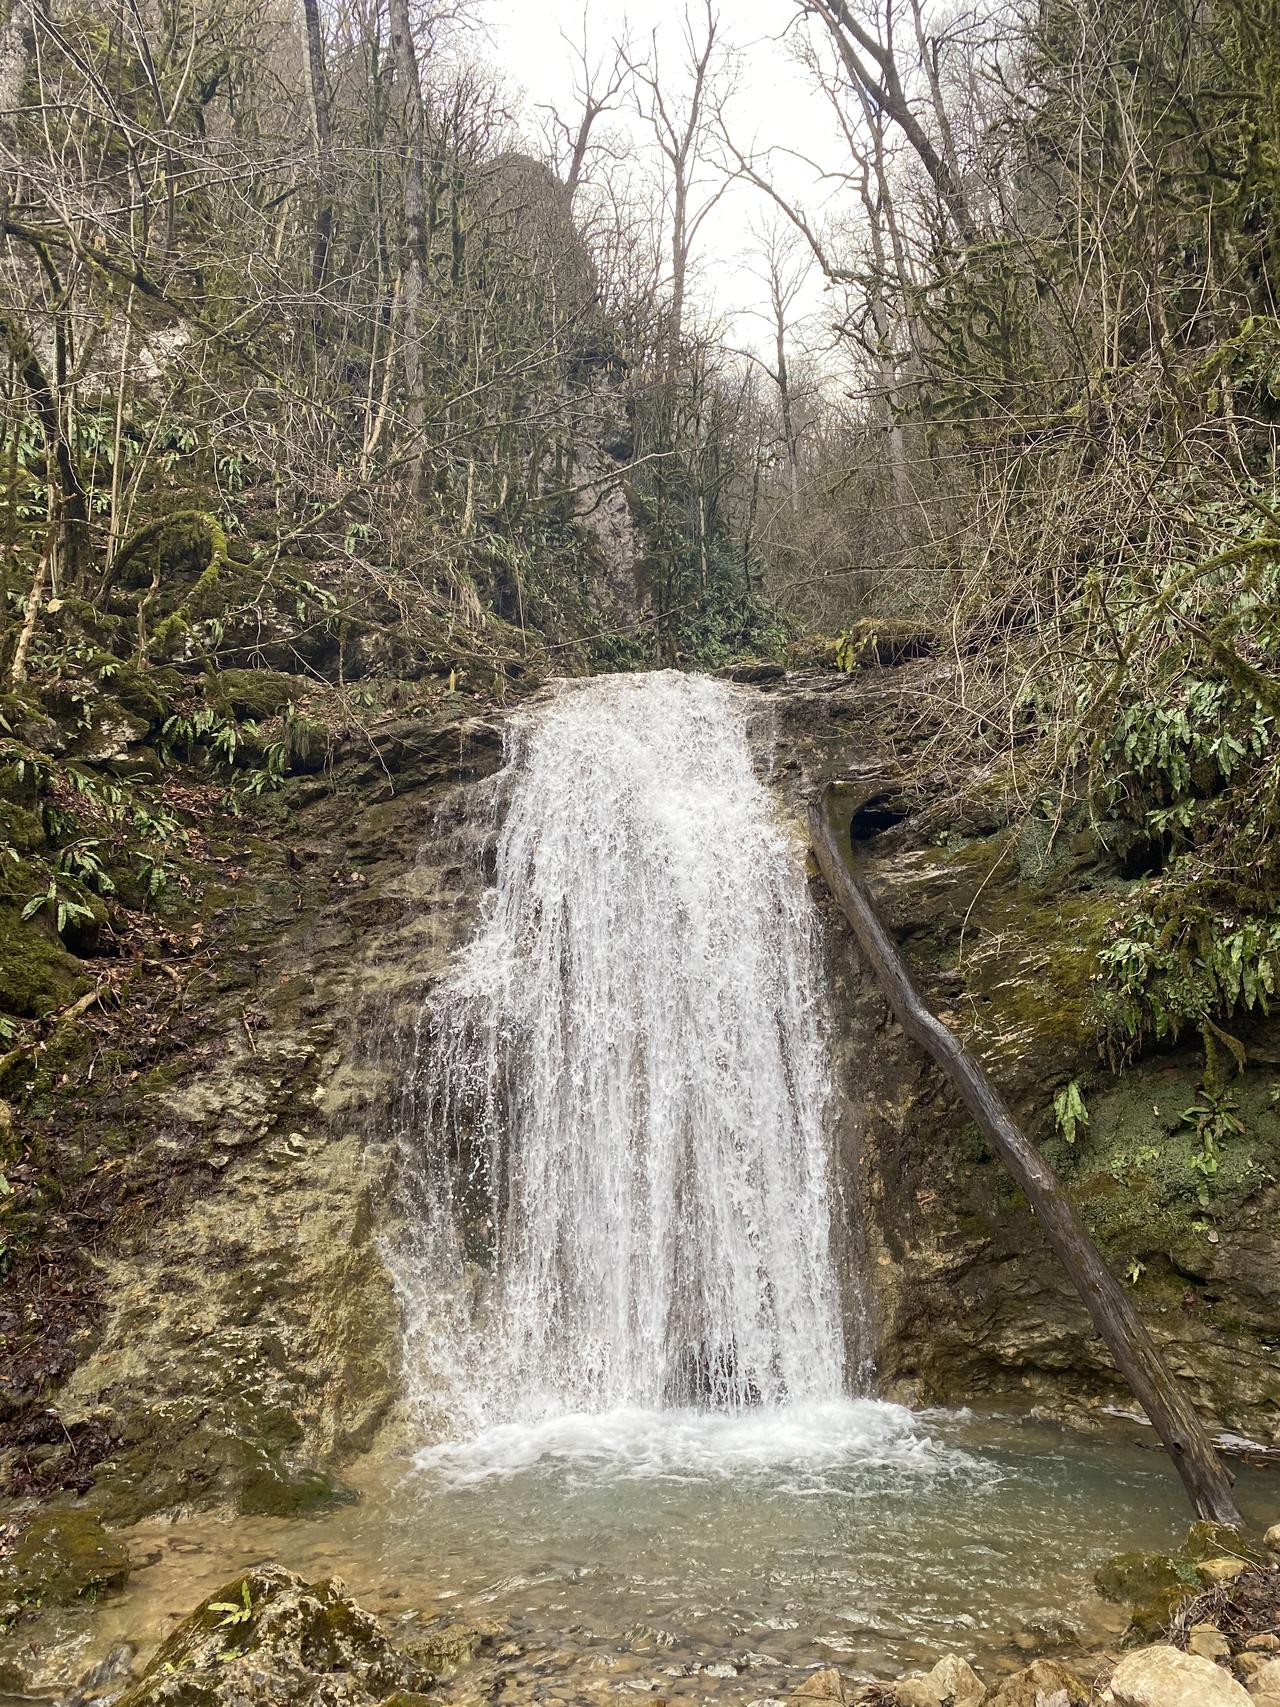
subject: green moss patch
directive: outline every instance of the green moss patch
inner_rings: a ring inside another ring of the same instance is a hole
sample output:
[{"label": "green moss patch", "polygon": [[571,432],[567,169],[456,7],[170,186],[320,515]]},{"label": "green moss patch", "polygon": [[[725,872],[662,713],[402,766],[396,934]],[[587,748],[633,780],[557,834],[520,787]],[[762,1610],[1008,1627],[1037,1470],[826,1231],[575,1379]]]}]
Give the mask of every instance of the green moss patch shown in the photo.
[{"label": "green moss patch", "polygon": [[12,1599],[23,1605],[64,1604],[80,1599],[92,1599],[124,1584],[130,1571],[127,1547],[106,1532],[95,1513],[83,1507],[45,1509],[21,1520],[16,1540],[0,1562],[0,1597]]},{"label": "green moss patch", "polygon": [[1228,1227],[1239,1204],[1280,1176],[1280,1117],[1271,1099],[1276,1080],[1271,1073],[1253,1070],[1231,1081],[1229,1089],[1243,1131],[1223,1140],[1209,1175],[1204,1172],[1204,1145],[1194,1120],[1182,1118],[1199,1097],[1199,1064],[1185,1061],[1156,1062],[1135,1068],[1097,1093],[1084,1092],[1090,1123],[1079,1130],[1074,1145],[1055,1137],[1046,1147],[1098,1243],[1125,1265],[1167,1255],[1179,1272],[1201,1273],[1211,1254],[1210,1236],[1220,1222]]},{"label": "green moss patch", "polygon": [[219,672],[206,678],[206,689],[210,702],[218,709],[233,715],[238,719],[262,722],[282,712],[300,698],[305,691],[306,683],[283,672],[266,670],[232,669]]},{"label": "green moss patch", "polygon": [[17,908],[3,907],[0,911],[0,1011],[21,1018],[41,1018],[57,1010],[71,1000],[84,983],[79,963],[37,923],[21,922]]}]

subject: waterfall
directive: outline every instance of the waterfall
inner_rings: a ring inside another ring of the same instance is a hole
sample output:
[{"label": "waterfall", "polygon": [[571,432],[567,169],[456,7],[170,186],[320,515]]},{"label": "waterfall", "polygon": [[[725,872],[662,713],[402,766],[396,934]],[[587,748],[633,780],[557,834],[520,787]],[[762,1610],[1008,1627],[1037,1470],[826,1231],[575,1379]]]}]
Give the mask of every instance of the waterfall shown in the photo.
[{"label": "waterfall", "polygon": [[551,701],[513,718],[501,785],[495,880],[478,927],[425,1015],[410,1125],[421,1185],[416,1244],[405,1260],[410,1361],[455,1428],[629,1408],[730,1407],[838,1398],[844,1383],[843,1331],[832,1249],[827,1117],[830,1088],[814,918],[801,851],[754,768],[748,734],[753,695],[723,682],[669,671],[564,683]]}]

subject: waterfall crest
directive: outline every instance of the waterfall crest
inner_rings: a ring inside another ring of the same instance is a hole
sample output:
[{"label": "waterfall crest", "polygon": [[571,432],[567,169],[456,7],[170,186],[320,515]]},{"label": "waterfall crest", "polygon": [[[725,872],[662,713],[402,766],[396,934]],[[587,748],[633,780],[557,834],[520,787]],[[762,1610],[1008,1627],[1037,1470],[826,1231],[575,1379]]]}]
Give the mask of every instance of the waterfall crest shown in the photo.
[{"label": "waterfall crest", "polygon": [[410,1357],[446,1373],[455,1428],[623,1408],[836,1399],[844,1386],[844,1337],[830,1241],[827,1112],[830,1090],[813,914],[801,860],[752,764],[744,692],[708,678],[665,672],[567,683],[550,705],[514,719],[503,780],[495,882],[478,929],[434,999],[419,1059],[418,1142],[427,1146],[416,1268],[455,1278],[448,1302],[426,1305],[421,1284],[410,1290]]}]

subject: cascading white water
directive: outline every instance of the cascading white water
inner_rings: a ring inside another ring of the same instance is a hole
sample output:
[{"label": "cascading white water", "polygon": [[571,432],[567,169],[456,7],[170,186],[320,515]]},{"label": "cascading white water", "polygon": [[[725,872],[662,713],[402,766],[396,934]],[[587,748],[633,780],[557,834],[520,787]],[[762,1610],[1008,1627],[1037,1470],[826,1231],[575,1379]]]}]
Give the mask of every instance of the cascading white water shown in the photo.
[{"label": "cascading white water", "polygon": [[[417,1353],[448,1379],[455,1429],[633,1408],[836,1400],[844,1387],[844,1341],[832,1253],[826,1115],[830,1091],[812,910],[799,853],[752,765],[744,691],[707,678],[664,672],[567,683],[550,705],[513,721],[494,884],[481,925],[433,1002],[429,1039],[419,1057],[433,1142],[416,1265],[455,1279],[449,1299],[429,1307],[416,1292]],[[487,1276],[471,1261],[477,1239],[492,1246]]]}]

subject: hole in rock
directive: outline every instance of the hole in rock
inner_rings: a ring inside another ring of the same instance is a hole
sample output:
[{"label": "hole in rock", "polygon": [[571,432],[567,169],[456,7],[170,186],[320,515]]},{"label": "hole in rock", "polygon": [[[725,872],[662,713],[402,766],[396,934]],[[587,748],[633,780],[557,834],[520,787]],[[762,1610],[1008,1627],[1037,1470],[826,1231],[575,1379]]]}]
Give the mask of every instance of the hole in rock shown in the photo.
[{"label": "hole in rock", "polygon": [[909,815],[909,809],[903,796],[893,791],[883,791],[869,797],[852,814],[849,830],[850,841],[854,845],[867,842],[906,821]]}]

